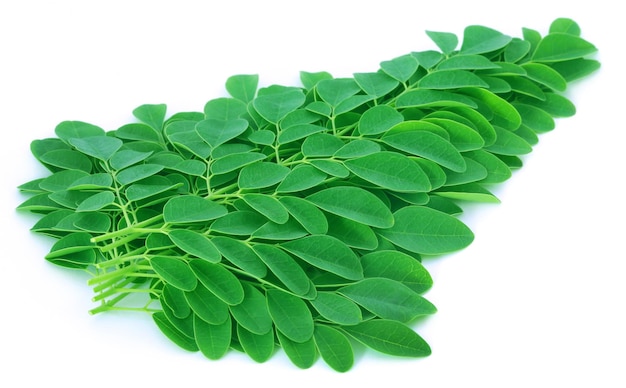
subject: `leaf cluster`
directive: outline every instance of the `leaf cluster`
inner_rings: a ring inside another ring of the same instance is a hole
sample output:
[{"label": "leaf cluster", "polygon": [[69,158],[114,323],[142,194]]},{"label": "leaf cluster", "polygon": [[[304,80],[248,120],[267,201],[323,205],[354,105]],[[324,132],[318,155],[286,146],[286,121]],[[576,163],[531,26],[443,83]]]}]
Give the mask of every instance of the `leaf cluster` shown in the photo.
[{"label": "leaf cluster", "polygon": [[580,28],[570,19],[556,19],[546,36],[525,28],[522,38],[513,38],[483,26],[466,27],[460,46],[456,34],[427,31],[440,51],[413,52],[381,63],[376,72],[354,74],[353,78],[335,78],[326,72],[301,72],[302,87],[273,85],[259,89],[257,75],[234,75],[225,82],[229,96],[210,100],[200,112],[180,112],[167,117],[165,104],[145,104],[132,111],[137,120],[110,132],[86,122],[64,121],[55,128],[56,137],[32,141],[31,152],[51,173],[18,188],[31,196],[18,207],[42,216],[31,230],[56,239],[45,259],[60,266],[89,271],[98,306],[91,313],[113,310],[139,310],[151,313],[158,328],[178,346],[218,360],[232,348],[246,353],[257,362],[267,361],[279,346],[297,367],[310,368],[320,356],[335,371],[347,371],[354,365],[354,347],[362,345],[394,356],[421,357],[431,354],[429,344],[410,327],[417,319],[437,311],[423,295],[433,284],[420,259],[463,249],[473,241],[473,232],[457,218],[463,202],[497,202],[489,187],[507,180],[537,142],[539,134],[554,129],[556,118],[574,115],[574,105],[561,94],[569,83],[598,69],[598,61],[585,58],[597,49],[580,37]]}]

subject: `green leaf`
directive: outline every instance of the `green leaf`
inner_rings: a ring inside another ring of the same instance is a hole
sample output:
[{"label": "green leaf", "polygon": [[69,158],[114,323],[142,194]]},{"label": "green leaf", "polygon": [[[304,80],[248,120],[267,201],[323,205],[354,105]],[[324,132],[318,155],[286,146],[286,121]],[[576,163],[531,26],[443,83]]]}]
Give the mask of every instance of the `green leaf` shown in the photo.
[{"label": "green leaf", "polygon": [[285,196],[278,199],[287,210],[291,216],[311,234],[325,234],[328,230],[328,222],[323,212],[317,207],[309,201],[295,196]]},{"label": "green leaf", "polygon": [[163,193],[167,191],[172,190],[180,186],[178,183],[173,183],[165,177],[157,176],[152,176],[130,185],[125,192],[127,199],[132,202],[146,199]]},{"label": "green leaf", "polygon": [[244,292],[241,284],[238,278],[230,271],[220,264],[216,264],[203,260],[196,259],[189,262],[189,266],[200,282],[209,290],[219,298],[229,305],[235,305],[241,303],[244,297]]},{"label": "green leaf", "polygon": [[446,174],[446,181],[445,186],[457,185],[480,181],[487,177],[488,173],[485,167],[481,164],[469,158],[465,158],[467,169],[461,173],[445,169],[444,170]]},{"label": "green leaf", "polygon": [[211,148],[215,148],[224,143],[242,134],[248,127],[248,122],[244,119],[239,118],[226,121],[224,120],[208,119],[198,122],[195,127],[196,131],[200,136]]},{"label": "green leaf", "polygon": [[372,228],[362,223],[344,217],[338,216],[329,213],[325,215],[328,220],[328,229],[327,234],[338,239],[347,245],[352,248],[366,250],[372,250],[378,248],[378,239]]},{"label": "green leaf", "polygon": [[123,170],[118,172],[116,176],[116,180],[123,186],[127,185],[151,176],[154,175],[163,170],[164,166],[156,164],[151,164],[147,163],[145,164],[141,164],[129,167]]},{"label": "green leaf", "polygon": [[229,317],[229,312],[228,305],[207,288],[203,284],[201,280],[200,282],[193,291],[184,292],[184,296],[187,303],[196,316],[210,324],[219,325],[227,321]]},{"label": "green leaf", "polygon": [[312,72],[300,71],[300,79],[303,85],[306,90],[311,90],[322,80],[332,79],[333,78],[331,74],[323,71],[319,72]]},{"label": "green leaf", "polygon": [[580,59],[575,59],[566,61],[550,63],[549,66],[558,72],[568,83],[584,77],[592,73],[600,68],[600,62],[596,61],[597,60],[578,58]]},{"label": "green leaf", "polygon": [[209,323],[194,315],[193,325],[196,344],[203,355],[212,360],[216,360],[221,358],[226,354],[229,349],[232,335],[232,327],[231,320],[227,319],[224,323],[216,325]]},{"label": "green leaf", "polygon": [[566,33],[571,35],[580,36],[581,30],[579,26],[576,22],[571,19],[567,18],[556,18],[551,24],[549,30],[550,33]]},{"label": "green leaf", "polygon": [[298,295],[305,296],[309,291],[311,285],[308,277],[300,265],[287,253],[275,246],[264,244],[256,244],[253,248],[256,253],[267,266],[286,287],[292,292]]},{"label": "green leaf", "polygon": [[358,280],[363,278],[361,265],[357,256],[350,248],[341,241],[330,236],[324,235],[312,235],[298,239],[286,242],[279,245],[282,248],[305,261],[314,266],[350,280]]},{"label": "green leaf", "polygon": [[407,322],[419,316],[432,314],[436,312],[436,308],[428,301],[407,286],[400,282],[392,279],[384,278],[365,278],[365,279],[347,286],[339,288],[337,292],[352,300],[363,307],[381,318]]},{"label": "green leaf", "polygon": [[310,136],[305,139],[301,147],[303,155],[307,157],[329,157],[331,156],[344,145],[344,142],[340,139],[333,135],[328,133],[318,133]]},{"label": "green leaf", "polygon": [[377,98],[387,95],[399,85],[399,81],[380,71],[373,73],[354,73],[353,75],[356,82],[367,95]]},{"label": "green leaf", "polygon": [[260,335],[265,334],[271,331],[273,327],[272,319],[269,313],[265,297],[261,292],[251,285],[247,283],[242,283],[244,291],[244,298],[242,302],[237,305],[228,306],[232,315],[239,325],[251,332]]},{"label": "green leaf", "polygon": [[497,139],[495,143],[485,148],[484,149],[490,152],[502,155],[512,155],[514,156],[527,154],[531,152],[532,148],[523,138],[508,130],[496,126],[495,128],[497,135]]},{"label": "green leaf", "polygon": [[514,63],[520,61],[527,56],[531,49],[531,44],[524,40],[517,38],[513,38],[510,43],[506,47],[504,53],[504,61]]},{"label": "green leaf", "polygon": [[484,56],[482,55],[473,55],[454,55],[440,62],[437,67],[437,70],[473,70],[496,69],[500,67],[500,66],[494,63]]},{"label": "green leaf", "polygon": [[443,53],[447,55],[452,53],[456,48],[458,44],[458,39],[456,35],[452,33],[446,32],[426,31],[426,33],[440,49]]},{"label": "green leaf", "polygon": [[113,156],[122,145],[124,143],[119,139],[108,136],[94,136],[90,137],[75,138],[69,139],[69,143],[79,151],[85,154],[96,158],[103,161],[106,161]]},{"label": "green leaf", "polygon": [[385,132],[397,124],[401,123],[403,120],[403,115],[388,105],[378,105],[367,110],[359,119],[358,128],[359,132],[363,135],[376,135]]},{"label": "green leaf", "polygon": [[215,219],[226,215],[228,212],[226,208],[208,199],[193,195],[180,195],[172,198],[168,200],[163,209],[163,215],[165,222],[175,224],[201,222]]},{"label": "green leaf", "polygon": [[82,153],[77,151],[65,149],[56,149],[47,152],[40,156],[39,159],[43,164],[52,166],[63,169],[70,169],[81,170],[90,173],[92,169],[92,163],[88,157]]},{"label": "green leaf", "polygon": [[318,159],[316,160],[312,160],[308,163],[316,168],[322,172],[334,177],[343,178],[347,178],[350,174],[350,172],[343,164],[338,161],[331,159]]},{"label": "green leaf", "polygon": [[462,45],[460,51],[461,54],[482,54],[495,51],[505,47],[510,42],[512,38],[488,27],[475,25],[465,27]]},{"label": "green leaf", "polygon": [[314,365],[317,358],[317,349],[313,338],[307,341],[301,342],[296,342],[289,339],[279,331],[275,331],[281,346],[290,361],[299,368],[303,369],[307,369]]},{"label": "green leaf", "polygon": [[214,221],[210,226],[210,230],[225,234],[245,236],[251,234],[267,222],[267,218],[256,212],[252,211],[234,211]]},{"label": "green leaf", "polygon": [[138,119],[144,123],[148,125],[158,132],[162,130],[163,125],[167,108],[165,104],[146,104],[138,107],[133,110],[133,115]]},{"label": "green leaf", "polygon": [[465,88],[461,92],[480,101],[488,107],[495,117],[491,121],[493,125],[498,125],[507,129],[514,130],[518,128],[521,123],[521,118],[519,114],[512,105],[502,98],[484,89],[476,88]]},{"label": "green leaf", "polygon": [[555,70],[545,64],[537,63],[528,63],[521,65],[526,71],[529,78],[550,88],[556,91],[564,91],[567,85],[567,81]]},{"label": "green leaf", "polygon": [[287,222],[289,218],[289,214],[287,210],[280,202],[277,198],[269,195],[256,193],[249,193],[242,196],[243,200],[252,208],[269,219],[269,220],[279,224],[283,224]]},{"label": "green leaf", "polygon": [[340,331],[331,327],[322,325],[315,325],[314,336],[315,343],[323,360],[334,370],[340,372],[345,372],[351,369],[354,363],[354,356],[352,346],[347,337]]},{"label": "green leaf", "polygon": [[196,277],[188,264],[181,260],[164,256],[155,256],[150,258],[150,265],[159,276],[167,283],[184,291],[191,291],[196,287],[197,283]]},{"label": "green leaf", "polygon": [[597,51],[595,46],[587,41],[577,36],[561,32],[554,32],[545,36],[539,43],[532,57],[532,61],[547,63],[564,61],[581,58]]},{"label": "green leaf", "polygon": [[117,170],[121,170],[128,167],[145,160],[152,155],[152,152],[143,152],[132,150],[122,149],[113,154],[109,161],[111,167]]},{"label": "green leaf", "polygon": [[474,237],[470,229],[459,220],[449,215],[426,207],[416,206],[408,206],[397,210],[394,214],[395,224],[392,228],[378,230],[379,234],[398,246],[411,252],[430,255],[448,253],[464,248],[472,242]]},{"label": "green leaf", "polygon": [[248,165],[243,168],[239,175],[238,182],[240,189],[258,189],[272,186],[281,182],[289,173],[290,169],[277,163],[260,161]]},{"label": "green leaf", "polygon": [[40,189],[50,192],[60,191],[64,190],[68,190],[73,184],[77,180],[83,178],[91,176],[84,171],[80,170],[61,170],[47,177],[40,181],[38,185]]},{"label": "green leaf", "polygon": [[304,342],[308,340],[313,336],[314,326],[313,319],[310,310],[302,299],[277,289],[268,289],[266,292],[268,310],[277,329],[288,338],[296,342]]},{"label": "green leaf", "polygon": [[253,163],[268,158],[265,154],[254,152],[245,152],[239,153],[230,154],[218,159],[214,160],[211,166],[211,172],[214,174],[223,174],[231,172]]},{"label": "green leaf", "polygon": [[159,132],[152,127],[148,125],[140,123],[130,123],[132,124],[127,124],[117,129],[114,133],[115,137],[126,140],[144,141],[159,144],[162,142]]},{"label": "green leaf", "polygon": [[240,344],[245,352],[250,358],[259,363],[262,363],[268,360],[272,355],[274,351],[274,334],[272,331],[262,334],[257,334],[249,331],[240,325],[237,325],[237,336]]},{"label": "green leaf", "polygon": [[397,321],[380,319],[365,321],[357,325],[342,327],[343,330],[363,344],[379,352],[396,356],[407,357],[424,357],[431,354],[431,350],[428,344],[416,333],[407,326]]},{"label": "green leaf", "polygon": [[460,172],[464,171],[466,167],[465,162],[459,151],[447,140],[431,132],[420,130],[406,130],[402,131],[390,131],[381,138],[382,141],[392,147],[405,152],[428,159],[452,170]]},{"label": "green leaf", "polygon": [[399,153],[386,151],[368,155],[355,159],[348,160],[344,162],[345,166],[353,173],[359,177],[382,188],[402,192],[421,192],[430,190],[431,186],[427,176],[417,164],[407,157]]},{"label": "green leaf", "polygon": [[269,88],[261,89],[258,95],[252,103],[257,112],[265,119],[271,123],[276,124],[288,114],[301,106],[305,101],[305,96],[299,88],[279,86],[276,85]]},{"label": "green leaf", "polygon": [[324,291],[320,291],[314,299],[310,300],[311,305],[316,309],[322,317],[332,322],[342,325],[353,325],[361,322],[362,318],[361,310],[354,302],[335,292]]},{"label": "green leaf", "polygon": [[89,197],[80,203],[76,209],[77,212],[90,212],[99,210],[104,208],[114,203],[115,203],[115,196],[112,192],[108,191],[104,191],[95,194]]},{"label": "green leaf", "polygon": [[183,319],[189,316],[191,312],[191,309],[187,302],[185,296],[185,292],[179,289],[168,284],[164,284],[160,298],[160,301],[165,303],[177,318]]},{"label": "green leaf", "polygon": [[176,229],[170,231],[168,235],[174,244],[185,252],[197,257],[208,261],[212,263],[218,263],[221,259],[220,253],[210,240],[209,238],[202,234],[192,230],[182,229]]},{"label": "green leaf", "polygon": [[536,106],[518,103],[513,103],[513,105],[518,111],[522,119],[522,124],[530,128],[535,132],[540,133],[550,131],[555,128],[555,122],[552,116],[548,113]]},{"label": "green leaf", "polygon": [[335,158],[348,159],[356,158],[376,153],[381,151],[381,148],[379,144],[373,141],[365,139],[355,139],[346,144],[333,155]]},{"label": "green leaf", "polygon": [[309,165],[298,165],[289,172],[284,178],[281,183],[277,186],[276,191],[278,193],[289,193],[303,191],[317,186],[325,181],[327,177],[326,174],[316,168]]},{"label": "green leaf", "polygon": [[211,240],[225,258],[252,276],[262,278],[266,276],[267,272],[267,268],[253,250],[246,242],[229,237],[223,236],[216,236]]},{"label": "green leaf", "polygon": [[155,323],[162,333],[174,343],[183,349],[189,351],[194,352],[199,350],[195,340],[196,339],[190,338],[179,331],[167,318],[163,312],[157,312],[152,314],[152,317]]},{"label": "green leaf", "polygon": [[259,77],[258,75],[246,75],[242,74],[240,75],[234,75],[228,78],[226,82],[225,87],[229,94],[233,97],[247,104],[254,99],[258,85]]},{"label": "green leaf", "polygon": [[207,102],[204,107],[204,113],[206,119],[228,122],[232,120],[237,120],[247,113],[247,107],[245,103],[237,99],[231,98],[217,98]]},{"label": "green leaf", "polygon": [[327,129],[319,125],[309,124],[299,124],[285,129],[279,134],[278,139],[278,143],[282,145],[302,139],[317,133],[326,131]]},{"label": "green leaf", "polygon": [[478,87],[487,88],[490,86],[478,76],[471,72],[464,70],[440,70],[432,72],[420,79],[418,87],[426,89],[439,89],[443,90],[450,89],[455,89],[467,87]]},{"label": "green leaf", "polygon": [[400,82],[406,82],[417,70],[419,65],[416,59],[411,55],[405,55],[393,59],[388,61],[384,61],[380,63],[381,68],[383,72]]},{"label": "green leaf", "polygon": [[415,89],[402,94],[396,99],[396,108],[408,108],[412,107],[419,108],[447,107],[462,106],[467,106],[475,109],[478,105],[471,99],[463,95],[446,91],[425,89]]},{"label": "green leaf", "polygon": [[499,158],[493,154],[484,150],[477,150],[464,153],[465,156],[479,163],[484,166],[488,173],[487,177],[482,180],[481,183],[500,183],[505,181],[511,177],[512,173],[510,168]]},{"label": "green leaf", "polygon": [[358,84],[351,78],[335,78],[333,79],[328,79],[319,81],[316,86],[316,90],[321,99],[333,107],[336,107],[343,101],[354,95],[361,90]]},{"label": "green leaf", "polygon": [[105,136],[105,131],[101,128],[92,124],[80,121],[64,121],[55,126],[55,133],[58,138],[68,143],[70,139],[89,137],[100,136]]},{"label": "green leaf", "polygon": [[411,256],[402,252],[390,250],[383,250],[366,254],[361,257],[361,262],[363,266],[364,274],[365,278],[386,278],[398,281],[408,287],[413,291],[421,294],[431,288],[433,282],[431,276],[421,263]]}]

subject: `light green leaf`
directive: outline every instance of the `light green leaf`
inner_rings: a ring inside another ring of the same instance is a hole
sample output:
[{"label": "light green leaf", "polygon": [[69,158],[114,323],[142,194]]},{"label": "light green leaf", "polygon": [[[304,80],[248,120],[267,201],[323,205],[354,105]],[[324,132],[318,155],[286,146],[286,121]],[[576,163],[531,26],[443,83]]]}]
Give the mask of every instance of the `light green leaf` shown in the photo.
[{"label": "light green leaf", "polygon": [[406,82],[417,70],[419,65],[417,61],[414,56],[410,55],[405,55],[393,59],[388,61],[384,61],[380,63],[381,68],[383,72],[400,82]]},{"label": "light green leaf", "polygon": [[211,240],[223,256],[236,266],[240,268],[252,276],[262,278],[266,276],[267,272],[267,268],[250,246],[246,242],[229,237],[223,236],[216,236]]},{"label": "light green leaf", "polygon": [[354,363],[354,356],[352,346],[347,337],[340,331],[331,327],[317,324],[314,330],[314,340],[322,358],[333,370],[340,372],[345,372],[351,369]]},{"label": "light green leaf", "polygon": [[279,198],[279,200],[287,210],[293,218],[311,234],[325,234],[328,230],[328,222],[323,212],[311,202],[301,198],[293,196],[285,196]]},{"label": "light green leaf", "polygon": [[362,223],[340,216],[336,216],[329,212],[326,216],[328,220],[328,229],[327,234],[340,240],[350,247],[363,250],[372,250],[378,248],[378,239],[372,228]]},{"label": "light green leaf", "polygon": [[185,252],[197,257],[208,261],[212,263],[218,263],[221,259],[220,253],[210,240],[210,239],[203,234],[192,230],[182,229],[176,229],[170,231],[168,234],[174,244]]},{"label": "light green leaf", "polygon": [[76,209],[77,212],[90,212],[99,210],[104,208],[114,203],[115,203],[115,196],[112,192],[108,191],[104,191],[92,195],[80,203]]},{"label": "light green leaf", "polygon": [[496,154],[517,156],[527,154],[532,151],[532,147],[522,138],[511,131],[495,126],[494,128],[497,134],[497,139],[495,143],[483,149]]},{"label": "light green leaf", "polygon": [[369,109],[363,113],[359,120],[358,127],[359,132],[363,135],[376,135],[385,132],[395,125],[403,121],[403,115],[388,105],[379,105]]},{"label": "light green leaf", "polygon": [[296,342],[304,342],[308,340],[313,336],[314,326],[312,315],[309,309],[303,300],[298,297],[277,289],[268,289],[266,292],[268,310],[277,329],[288,338]]},{"label": "light green leaf", "polygon": [[317,358],[317,350],[313,338],[307,341],[301,342],[296,342],[291,340],[277,330],[276,333],[281,346],[290,361],[299,368],[303,369],[307,369],[314,365]]},{"label": "light green leaf", "polygon": [[272,355],[274,351],[274,335],[272,331],[262,334],[257,334],[249,331],[240,325],[237,325],[237,337],[241,346],[246,354],[252,359],[258,363],[262,363],[268,360]]},{"label": "light green leaf", "polygon": [[471,99],[464,95],[440,90],[422,89],[416,89],[404,93],[397,98],[396,103],[396,108],[408,108],[412,107],[419,108],[447,107],[462,106],[467,106],[473,108],[477,108],[477,104]]},{"label": "light green leaf", "polygon": [[38,158],[43,164],[63,169],[72,169],[84,171],[90,173],[92,169],[92,162],[87,156],[80,152],[67,149],[55,149],[45,153]]},{"label": "light green leaf", "polygon": [[279,86],[276,85],[269,88],[261,89],[258,95],[252,103],[257,112],[265,119],[271,123],[276,124],[288,114],[301,106],[305,101],[304,93],[299,88]]},{"label": "light green leaf", "polygon": [[341,327],[343,330],[363,344],[382,353],[404,357],[424,357],[431,354],[431,350],[429,346],[420,336],[407,326],[397,321],[380,319],[368,320],[357,325]]},{"label": "light green leaf", "polygon": [[229,94],[233,97],[247,104],[254,99],[259,79],[259,75],[248,75],[243,74],[239,75],[234,75],[228,78],[226,82],[225,87]]},{"label": "light green leaf", "polygon": [[303,85],[306,90],[312,90],[320,81],[329,79],[333,78],[331,74],[323,71],[319,72],[312,72],[300,71],[300,79]]},{"label": "light green leaf", "polygon": [[339,149],[344,145],[344,142],[336,136],[328,133],[318,133],[310,136],[305,139],[301,147],[303,155],[307,157],[330,157]]},{"label": "light green leaf", "polygon": [[230,212],[226,215],[214,221],[210,226],[210,230],[226,234],[243,236],[250,235],[267,222],[267,218],[260,214],[254,211],[248,211],[244,210],[242,211],[236,211]]},{"label": "light green leaf", "polygon": [[220,145],[242,134],[248,127],[248,121],[244,119],[239,118],[237,119],[232,119],[227,121],[214,119],[208,119],[198,122],[195,127],[196,131],[200,136],[211,148],[215,148]]},{"label": "light green leaf", "polygon": [[564,33],[576,36],[580,36],[581,30],[579,26],[576,22],[571,19],[567,18],[556,18],[551,24],[549,30],[550,33]]},{"label": "light green leaf", "polygon": [[351,280],[357,280],[362,279],[362,268],[357,256],[349,247],[339,240],[330,236],[324,235],[312,235],[298,239],[286,242],[279,245],[282,248],[318,268],[322,269]]},{"label": "light green leaf", "polygon": [[540,62],[547,63],[564,61],[581,58],[597,51],[595,46],[587,41],[577,36],[561,32],[555,32],[549,34],[542,38],[533,54],[532,59],[535,62]]},{"label": "light green leaf", "polygon": [[167,108],[165,104],[144,104],[134,109],[132,113],[138,119],[144,123],[148,125],[158,132],[162,130]]},{"label": "light green leaf", "polygon": [[298,295],[304,296],[308,293],[311,284],[307,275],[299,264],[287,253],[275,246],[266,244],[256,244],[253,248],[256,253],[267,266],[286,287],[290,291]]},{"label": "light green leaf", "polygon": [[479,77],[473,73],[465,70],[441,70],[432,72],[421,78],[417,86],[424,89],[438,89],[442,90],[451,89],[456,89],[466,87],[478,87],[487,88],[490,86]]},{"label": "light green leaf", "polygon": [[488,27],[475,25],[466,27],[464,31],[464,35],[462,45],[460,51],[461,54],[481,54],[495,51],[505,47],[510,42],[512,38]]},{"label": "light green leaf", "polygon": [[231,172],[250,164],[268,158],[265,154],[254,152],[245,152],[241,153],[230,154],[218,159],[214,160],[211,166],[211,172],[214,174],[223,174]]},{"label": "light green leaf", "polygon": [[244,167],[239,174],[238,182],[240,189],[258,189],[272,186],[281,182],[289,173],[290,169],[282,165],[271,162],[258,161]]},{"label": "light green leaf", "polygon": [[431,190],[431,184],[423,170],[413,161],[406,156],[399,153],[384,151],[378,153],[367,155],[356,159],[346,160],[344,163],[347,168],[357,176],[382,188],[402,192],[423,192]]},{"label": "light green leaf", "polygon": [[311,135],[321,132],[325,132],[327,129],[319,125],[309,124],[299,124],[285,129],[279,134],[278,139],[278,143],[282,145],[285,144],[306,138]]},{"label": "light green leaf", "polygon": [[521,118],[519,114],[512,105],[502,98],[485,89],[477,88],[464,88],[461,92],[480,101],[488,107],[495,117],[491,121],[493,125],[498,125],[507,129],[514,130],[518,128],[521,123]]},{"label": "light green leaf", "polygon": [[335,292],[323,291],[319,291],[315,299],[310,300],[311,305],[319,312],[322,317],[332,322],[342,325],[353,325],[361,322],[362,318],[361,310],[354,302]]},{"label": "light green leaf", "polygon": [[380,139],[392,147],[405,152],[428,159],[452,170],[460,172],[464,171],[466,167],[465,162],[460,153],[454,145],[445,139],[431,132],[420,130],[413,130],[395,131],[391,130]]},{"label": "light green leaf", "polygon": [[336,78],[332,79],[328,79],[319,81],[316,86],[316,90],[320,97],[324,101],[334,108],[338,106],[341,102],[358,93],[361,89],[354,79],[350,78]]},{"label": "light green leaf", "polygon": [[210,324],[219,325],[229,321],[229,314],[228,305],[220,299],[200,282],[193,291],[184,292],[184,296],[187,303],[197,317]]},{"label": "light green leaf", "polygon": [[452,53],[456,48],[458,44],[458,39],[456,35],[452,33],[446,32],[426,31],[426,33],[440,49],[443,53],[447,55]]},{"label": "light green leaf", "polygon": [[257,193],[249,193],[242,196],[242,197],[246,204],[266,217],[271,221],[279,224],[283,224],[287,222],[289,218],[289,214],[287,210],[280,202],[277,198],[269,195]]},{"label": "light green leaf", "polygon": [[189,266],[200,282],[210,291],[223,301],[229,305],[237,305],[244,299],[244,292],[241,284],[238,278],[230,271],[220,264],[216,264],[200,259],[194,259],[189,262]]},{"label": "light green leaf", "polygon": [[151,176],[154,175],[163,170],[164,166],[156,164],[145,163],[147,164],[141,164],[129,167],[121,171],[116,174],[116,180],[123,186],[127,185]]},{"label": "light green leaf", "polygon": [[361,257],[361,262],[363,266],[364,274],[365,278],[386,278],[398,281],[408,287],[415,292],[420,294],[430,289],[433,283],[431,276],[421,263],[411,256],[401,252],[393,250],[383,250],[366,254]]},{"label": "light green leaf", "polygon": [[470,55],[454,55],[440,62],[437,67],[437,70],[473,70],[496,69],[500,67],[500,66],[492,62],[486,57],[482,55],[468,54]]},{"label": "light green leaf", "polygon": [[119,139],[108,136],[92,136],[90,137],[75,138],[69,139],[69,143],[79,151],[85,154],[106,162],[122,146],[123,142]]},{"label": "light green leaf", "polygon": [[182,333],[170,322],[162,311],[151,314],[155,323],[164,335],[177,345],[183,349],[189,351],[193,352],[198,351],[198,348],[195,339],[187,336]]},{"label": "light green leaf", "polygon": [[226,215],[228,212],[226,208],[208,199],[193,195],[180,195],[172,198],[168,200],[163,209],[163,215],[165,222],[175,224],[201,222],[212,220]]},{"label": "light green leaf", "polygon": [[208,119],[227,122],[233,120],[237,120],[247,113],[247,107],[245,103],[240,100],[233,98],[217,98],[209,101],[205,104],[204,109],[205,118]]},{"label": "light green leaf", "polygon": [[111,167],[117,170],[121,170],[128,167],[145,160],[152,155],[152,152],[143,152],[125,149],[122,149],[113,154],[109,161]]},{"label": "light green leaf", "polygon": [[229,306],[232,315],[239,325],[245,328],[249,331],[256,334],[265,334],[271,331],[273,327],[272,319],[269,313],[265,296],[253,286],[247,283],[242,283],[244,291],[244,298],[242,302],[237,305]]},{"label": "light green leaf", "polygon": [[326,180],[327,176],[326,174],[314,167],[309,165],[299,165],[291,170],[285,177],[276,189],[276,193],[287,193],[303,191],[314,187],[322,183]]},{"label": "light green leaf", "polygon": [[114,134],[117,138],[127,140],[144,141],[159,144],[162,142],[160,134],[156,130],[150,126],[146,124],[138,123],[131,123],[122,126],[115,131]]},{"label": "light green leaf", "polygon": [[221,358],[226,354],[230,347],[232,332],[232,326],[230,318],[221,324],[211,324],[203,320],[196,316],[194,316],[193,324],[196,343],[203,355],[212,360],[216,360]]},{"label": "light green leaf", "polygon": [[335,186],[317,192],[306,197],[307,200],[325,211],[368,225],[380,228],[387,228],[393,226],[393,215],[389,209],[377,196],[366,190],[358,187],[344,186]]},{"label": "light green leaf", "polygon": [[564,91],[567,86],[567,81],[555,70],[545,64],[537,63],[528,63],[521,65],[526,71],[529,78],[550,88],[557,91]]},{"label": "light green leaf", "polygon": [[436,308],[427,300],[402,283],[398,281],[387,278],[365,278],[365,279],[347,286],[340,288],[336,291],[345,296],[381,318],[386,319],[390,319],[402,322],[408,322],[419,316],[432,314],[436,312]]},{"label": "light green leaf", "polygon": [[150,264],[156,273],[167,283],[184,291],[191,291],[197,286],[197,279],[189,265],[182,260],[164,256],[154,256],[150,258]]},{"label": "light green leaf", "polygon": [[58,138],[68,143],[70,139],[89,137],[100,136],[105,136],[105,131],[101,128],[92,124],[80,121],[64,121],[55,126],[55,133]]},{"label": "light green leaf", "polygon": [[353,73],[354,79],[360,87],[366,94],[376,98],[384,96],[391,92],[399,85],[398,81],[381,71],[373,73]]},{"label": "light green leaf", "polygon": [[395,225],[391,228],[378,230],[379,234],[398,246],[411,252],[430,255],[448,253],[467,247],[473,240],[474,236],[470,229],[459,220],[447,214],[423,206],[408,206],[398,210],[394,213]]},{"label": "light green leaf", "polygon": [[331,159],[316,159],[309,162],[310,164],[322,172],[334,177],[343,178],[347,178],[350,174],[350,172],[343,164],[338,161]]}]

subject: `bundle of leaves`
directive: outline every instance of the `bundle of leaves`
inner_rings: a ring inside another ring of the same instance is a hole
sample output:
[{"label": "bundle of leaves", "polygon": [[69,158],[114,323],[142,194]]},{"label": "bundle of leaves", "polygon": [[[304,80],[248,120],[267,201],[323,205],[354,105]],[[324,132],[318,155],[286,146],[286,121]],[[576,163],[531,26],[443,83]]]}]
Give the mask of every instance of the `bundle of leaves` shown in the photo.
[{"label": "bundle of leaves", "polygon": [[257,75],[234,75],[225,82],[230,96],[209,101],[202,112],[182,112],[166,117],[166,105],[143,105],[132,111],[138,121],[110,131],[84,122],[64,121],[55,128],[56,137],[32,141],[31,152],[52,174],[18,187],[31,196],[18,207],[42,216],[31,230],[57,239],[45,259],[60,266],[89,271],[97,305],[91,313],[115,310],[150,312],[160,330],[182,349],[201,352],[210,359],[218,359],[232,349],[244,352],[257,362],[267,361],[279,346],[300,369],[312,366],[320,356],[335,371],[348,371],[354,363],[353,347],[360,343],[383,353],[406,357],[429,356],[431,347],[412,329],[416,319],[437,311],[423,295],[433,283],[421,257],[458,251],[472,242],[474,234],[458,219],[462,203],[499,201],[488,188],[507,180],[538,141],[538,134],[554,129],[555,118],[574,115],[575,106],[562,94],[568,83],[595,71],[600,63],[586,57],[597,49],[580,37],[580,29],[572,19],[556,19],[544,37],[534,30],[523,28],[523,38],[514,38],[480,25],[465,28],[461,46],[453,33],[427,31],[440,51],[415,52],[380,63],[379,71],[354,74],[353,78],[333,78],[328,72],[301,72],[302,87],[274,85],[258,89]]}]

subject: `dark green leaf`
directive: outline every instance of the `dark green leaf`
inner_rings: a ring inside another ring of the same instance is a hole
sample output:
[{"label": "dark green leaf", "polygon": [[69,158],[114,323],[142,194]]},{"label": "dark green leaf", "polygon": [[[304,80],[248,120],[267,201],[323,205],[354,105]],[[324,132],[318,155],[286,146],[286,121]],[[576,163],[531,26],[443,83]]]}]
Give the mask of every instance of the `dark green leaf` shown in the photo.
[{"label": "dark green leaf", "polygon": [[318,292],[316,298],[309,301],[312,305],[320,314],[324,318],[332,322],[342,325],[353,325],[359,323],[362,319],[361,310],[354,302],[335,292],[322,291],[324,292]]},{"label": "dark green leaf", "polygon": [[220,261],[221,257],[217,249],[210,240],[210,239],[203,234],[192,230],[180,229],[176,229],[169,232],[169,236],[172,241],[177,246],[185,252],[215,264]]},{"label": "dark green leaf", "polygon": [[252,276],[262,278],[266,276],[267,272],[267,268],[249,245],[243,241],[228,237],[217,236],[211,239],[223,256],[235,265]]},{"label": "dark green leaf", "polygon": [[220,264],[215,264],[204,260],[196,259],[190,261],[189,266],[197,278],[205,287],[219,298],[229,305],[237,305],[244,299],[244,292],[241,284],[238,278],[230,271]]},{"label": "dark green leaf", "polygon": [[262,334],[257,334],[249,331],[240,325],[237,325],[237,335],[239,342],[246,354],[250,355],[250,358],[257,362],[262,363],[268,360],[272,355],[274,351],[274,334],[272,331]]},{"label": "dark green leaf", "polygon": [[361,262],[363,266],[364,276],[368,278],[382,277],[398,281],[405,285],[415,292],[421,294],[428,290],[432,285],[432,278],[428,272],[421,263],[411,256],[402,252],[389,250],[383,250],[369,253],[361,257]]},{"label": "dark green leaf", "polygon": [[216,325],[209,323],[194,315],[194,334],[197,346],[204,356],[210,359],[215,360],[222,358],[227,352],[230,346],[232,331],[232,325],[230,319],[227,319],[224,323]]},{"label": "dark green leaf", "polygon": [[271,317],[269,314],[265,296],[253,286],[247,283],[242,283],[244,291],[244,300],[238,305],[229,306],[233,318],[243,327],[249,331],[256,334],[265,334],[271,331],[273,326]]},{"label": "dark green leaf", "polygon": [[431,186],[427,176],[417,164],[407,157],[398,153],[386,151],[368,155],[355,159],[348,160],[344,162],[345,166],[353,173],[359,177],[367,181],[386,189],[402,192],[416,192],[429,191]]},{"label": "dark green leaf", "polygon": [[304,342],[308,340],[313,336],[314,326],[313,319],[310,310],[302,299],[277,289],[268,289],[266,293],[268,310],[277,329],[288,338],[296,342]]},{"label": "dark green leaf", "polygon": [[366,321],[354,326],[348,326],[341,328],[353,337],[367,346],[382,353],[404,357],[424,357],[431,354],[431,350],[428,344],[416,333],[407,326],[397,321],[378,319]]},{"label": "dark green leaf", "polygon": [[338,330],[328,326],[320,325],[315,325],[314,336],[314,340],[322,358],[333,370],[340,372],[346,372],[352,368],[354,361],[354,356],[351,343],[345,335]]}]

